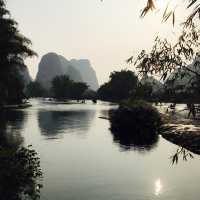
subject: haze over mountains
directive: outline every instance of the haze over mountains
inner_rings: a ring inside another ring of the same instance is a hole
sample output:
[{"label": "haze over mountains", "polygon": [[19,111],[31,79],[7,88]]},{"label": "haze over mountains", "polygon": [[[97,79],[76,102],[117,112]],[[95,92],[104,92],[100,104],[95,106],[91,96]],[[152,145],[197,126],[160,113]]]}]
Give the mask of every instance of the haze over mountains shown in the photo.
[{"label": "haze over mountains", "polygon": [[64,57],[55,53],[49,53],[45,55],[44,55],[41,60],[39,64],[37,76],[36,77],[36,81],[37,81],[42,84],[43,88],[50,89],[52,79],[56,76],[64,75],[68,75],[70,79],[76,82],[83,82],[87,83],[91,90],[97,90],[99,86],[97,78],[96,73],[92,67],[90,61],[86,59],[81,59],[79,60],[73,59],[69,61]]}]

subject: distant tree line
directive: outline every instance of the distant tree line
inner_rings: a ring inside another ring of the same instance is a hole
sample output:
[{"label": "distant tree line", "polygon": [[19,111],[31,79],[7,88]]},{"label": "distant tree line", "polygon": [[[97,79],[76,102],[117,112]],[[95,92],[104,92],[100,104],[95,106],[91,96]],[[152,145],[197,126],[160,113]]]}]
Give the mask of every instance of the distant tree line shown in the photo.
[{"label": "distant tree line", "polygon": [[62,76],[57,76],[52,80],[51,85],[51,89],[49,90],[46,89],[38,82],[37,81],[29,83],[26,88],[26,93],[28,97],[53,97],[57,99],[72,99],[79,100],[85,98],[91,98],[96,95],[96,93],[88,89],[88,85],[86,83],[82,82],[75,82],[70,79],[67,75],[60,75]]},{"label": "distant tree line", "polygon": [[196,79],[196,81],[191,84],[186,84],[181,86],[176,84],[176,76],[174,80],[167,79],[163,84],[159,83],[163,86],[159,89],[159,87],[155,92],[155,87],[158,87],[152,82],[153,83],[146,81],[142,81],[137,77],[133,71],[127,70],[121,70],[123,71],[115,72],[117,71],[111,73],[109,81],[105,83],[101,86],[97,92],[98,99],[106,101],[119,102],[128,99],[136,99],[145,100],[151,102],[180,102],[184,103],[192,101],[195,102],[200,102],[200,79]]},{"label": "distant tree line", "polygon": [[184,103],[189,101],[200,102],[200,80],[196,80],[194,84],[189,85],[191,86],[184,85],[180,86],[175,84],[173,80],[168,80],[163,83],[163,87],[155,92],[155,84],[147,81],[141,81],[138,77],[133,71],[127,70],[120,71],[115,71],[110,74],[109,81],[100,86],[97,92],[93,91],[89,89],[86,83],[80,82],[75,82],[69,79],[67,75],[57,76],[52,80],[51,89],[47,91],[39,82],[32,82],[28,84],[26,88],[25,93],[27,97],[52,97],[58,99],[75,99],[73,100],[89,99],[93,100],[96,99],[113,102],[120,102],[124,100],[130,99],[136,99],[145,100],[151,102],[180,102]]},{"label": "distant tree line", "polygon": [[26,86],[25,93],[28,98],[32,97],[30,98],[44,97],[48,96],[48,92],[40,83],[36,81],[33,81],[31,82]]},{"label": "distant tree line", "polygon": [[119,102],[130,98],[141,99],[152,101],[156,98],[153,93],[153,89],[151,84],[147,83],[141,83],[138,78],[133,71],[127,70],[123,70],[118,72],[116,71],[112,72],[110,76],[110,80],[102,85],[99,89],[97,93],[98,98],[105,101]]},{"label": "distant tree line", "polygon": [[162,96],[162,101],[165,102],[177,102],[181,103],[194,102],[199,103],[200,101],[200,79],[196,79],[196,80],[193,84],[179,85],[176,86],[173,81],[174,80],[168,80],[164,85],[164,92]]},{"label": "distant tree line", "polygon": [[63,76],[56,76],[52,81],[52,88],[51,88],[53,96],[58,99],[74,99],[79,100],[83,98],[83,96],[84,92],[88,89],[88,85],[86,83],[80,82],[75,82],[69,79],[69,77],[65,75],[61,75]]}]

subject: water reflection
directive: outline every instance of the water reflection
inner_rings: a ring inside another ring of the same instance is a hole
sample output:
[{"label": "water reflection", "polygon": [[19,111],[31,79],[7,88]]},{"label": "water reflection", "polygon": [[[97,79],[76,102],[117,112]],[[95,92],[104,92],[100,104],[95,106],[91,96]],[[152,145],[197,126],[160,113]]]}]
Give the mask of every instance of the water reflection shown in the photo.
[{"label": "water reflection", "polygon": [[23,139],[20,132],[23,128],[25,119],[24,112],[18,111],[1,111],[0,114],[0,195],[2,200],[14,200],[35,199],[39,198],[40,194],[40,188],[41,186],[38,180],[42,175],[37,154],[33,149],[22,147]]},{"label": "water reflection", "polygon": [[16,148],[23,143],[23,138],[21,135],[20,131],[23,129],[25,121],[26,120],[24,112],[15,110],[5,111],[0,112],[0,146],[7,147],[13,147],[15,146]]},{"label": "water reflection", "polygon": [[112,132],[114,142],[119,144],[120,148],[125,151],[128,150],[136,150],[142,152],[150,151],[151,150],[156,147],[159,139],[158,132],[160,132],[161,128],[161,122],[159,114],[153,110],[152,111],[148,113],[148,109],[143,111],[144,110],[139,110],[135,109],[134,111],[130,111],[127,107],[121,108],[116,109],[118,110],[110,110],[108,116],[109,116],[110,126],[111,134]]},{"label": "water reflection", "polygon": [[150,139],[152,140],[145,140],[141,137],[135,136],[134,134],[126,133],[127,132],[122,133],[111,131],[112,135],[113,135],[113,139],[115,143],[119,144],[120,148],[125,151],[130,150],[136,150],[142,152],[150,151],[156,147],[159,140],[159,136],[155,135],[155,136]]},{"label": "water reflection", "polygon": [[77,133],[81,133],[85,132],[89,129],[91,125],[91,121],[93,120],[95,115],[95,111],[94,110],[90,110],[70,111],[47,111],[43,110],[38,112],[38,120],[40,129],[42,134],[49,137],[50,138],[52,138],[59,135],[59,134],[76,132]]}]

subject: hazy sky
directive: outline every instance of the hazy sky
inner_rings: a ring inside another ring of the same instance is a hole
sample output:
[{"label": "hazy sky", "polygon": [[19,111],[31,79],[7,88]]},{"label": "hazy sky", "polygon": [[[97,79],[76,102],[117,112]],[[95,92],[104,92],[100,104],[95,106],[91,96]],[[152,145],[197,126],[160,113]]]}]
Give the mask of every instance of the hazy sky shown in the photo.
[{"label": "hazy sky", "polygon": [[[19,23],[19,28],[21,32],[32,40],[33,44],[33,49],[38,53],[39,57],[26,60],[32,77],[35,77],[41,56],[49,52],[55,52],[64,56],[68,59],[75,58],[86,58],[90,60],[96,72],[100,83],[107,81],[111,71],[132,67],[126,65],[125,60],[134,53],[135,54],[140,50],[151,46],[156,35],[167,36],[173,36],[175,31],[170,21],[165,24],[161,24],[161,12],[154,14],[149,13],[144,19],[139,18],[140,11],[144,7],[146,0],[105,0],[102,2],[99,0],[7,0],[7,6],[11,13],[12,17]],[[167,0],[158,0],[161,6]]]}]

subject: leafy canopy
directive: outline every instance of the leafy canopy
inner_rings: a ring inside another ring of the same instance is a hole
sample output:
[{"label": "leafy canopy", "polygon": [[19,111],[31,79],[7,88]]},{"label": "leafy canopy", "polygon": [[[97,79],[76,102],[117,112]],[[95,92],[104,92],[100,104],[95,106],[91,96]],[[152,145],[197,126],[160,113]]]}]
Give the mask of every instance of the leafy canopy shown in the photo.
[{"label": "leafy canopy", "polygon": [[161,76],[161,79],[165,80],[172,71],[178,68],[183,68],[190,71],[199,77],[200,75],[198,72],[187,67],[187,66],[194,58],[197,54],[200,44],[200,29],[193,24],[189,27],[185,27],[183,30],[181,35],[175,43],[171,43],[166,39],[161,39],[158,37],[156,37],[155,42],[150,52],[146,52],[146,50],[142,50],[135,60],[132,55],[127,61],[129,63],[134,63],[134,64],[138,70],[140,75],[147,75],[148,73]]},{"label": "leafy canopy", "polygon": [[64,98],[69,99],[80,99],[82,98],[84,93],[88,88],[87,84],[82,82],[75,82],[69,79],[69,77],[65,75],[60,75],[62,76],[56,76],[52,81],[52,91],[55,97],[56,98],[60,99]]},{"label": "leafy canopy", "polygon": [[120,101],[128,98],[135,92],[138,82],[137,76],[132,71],[128,70],[123,70],[119,72],[115,71],[110,74],[110,81],[104,84],[99,88],[98,93],[99,98],[103,100]]},{"label": "leafy canopy", "polygon": [[9,11],[6,9],[5,4],[3,0],[0,0],[0,28],[1,26],[0,33],[0,64],[1,68],[4,67],[9,67],[14,64],[17,64],[21,65],[24,59],[29,56],[33,56],[37,54],[36,53],[30,49],[31,41],[20,33],[17,26],[18,25],[16,21],[15,20],[11,18]]},{"label": "leafy canopy", "polygon": [[[15,82],[16,87],[18,90],[17,86],[19,83],[14,81],[16,80],[15,74],[16,75],[17,75],[19,68],[25,67],[24,66],[24,59],[30,56],[33,56],[37,54],[30,48],[31,44],[31,41],[20,33],[18,29],[18,25],[16,21],[10,17],[10,12],[6,9],[4,0],[0,0],[0,54],[0,91],[4,99],[3,101],[9,102],[9,97],[12,92],[8,86],[11,82]],[[21,93],[23,93],[22,89],[21,88]],[[0,99],[1,102],[3,100],[1,99]],[[18,97],[20,96],[18,93]],[[13,99],[17,99],[17,96],[16,98]]]},{"label": "leafy canopy", "polygon": [[[181,2],[182,4],[186,3],[186,8],[193,8],[192,12],[189,15],[185,21],[185,25],[188,26],[189,26],[194,23],[195,20],[200,18],[200,1],[198,0],[186,0]],[[164,11],[163,16],[163,20],[164,22],[168,20],[171,16],[172,18],[172,20],[174,26],[175,20],[175,11],[178,5],[178,4],[172,9],[169,8],[170,0],[168,0],[168,3]],[[144,17],[149,11],[157,9],[156,8],[156,2],[160,0],[147,0],[147,3],[143,10],[142,9],[141,17]],[[178,0],[177,2],[178,3]]]}]

